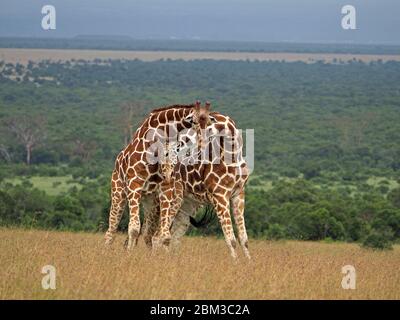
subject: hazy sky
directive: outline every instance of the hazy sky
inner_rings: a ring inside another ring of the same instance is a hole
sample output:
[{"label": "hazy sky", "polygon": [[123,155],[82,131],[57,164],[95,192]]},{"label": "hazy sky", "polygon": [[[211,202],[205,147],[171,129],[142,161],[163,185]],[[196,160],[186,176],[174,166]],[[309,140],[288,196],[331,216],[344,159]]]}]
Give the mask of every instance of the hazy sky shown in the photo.
[{"label": "hazy sky", "polygon": [[[318,42],[346,42],[351,41],[359,43],[393,43],[400,44],[400,0],[191,0],[26,0],[0,0],[0,36],[70,37],[78,35],[127,35],[134,38],[181,39],[230,40]],[[49,31],[41,30],[41,7],[46,4],[54,5],[56,9],[57,29]],[[341,7],[347,4],[355,5],[357,16],[357,30],[342,30],[341,25]]]}]

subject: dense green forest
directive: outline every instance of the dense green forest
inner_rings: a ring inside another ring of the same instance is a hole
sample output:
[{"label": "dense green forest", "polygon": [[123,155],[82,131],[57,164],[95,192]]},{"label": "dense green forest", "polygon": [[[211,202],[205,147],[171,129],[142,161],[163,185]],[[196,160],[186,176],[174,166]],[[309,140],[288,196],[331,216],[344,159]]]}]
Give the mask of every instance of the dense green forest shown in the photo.
[{"label": "dense green forest", "polygon": [[13,37],[0,37],[0,48],[30,48],[63,49],[86,49],[109,50],[134,50],[187,51],[246,52],[280,52],[303,53],[341,53],[364,54],[400,54],[400,45],[388,45],[356,44],[352,43],[344,44],[325,43],[327,44],[315,43],[277,42],[237,41],[217,41],[195,40],[154,40],[134,39],[127,36],[91,36],[81,35],[71,38],[35,38]]},{"label": "dense green forest", "polygon": [[[232,117],[241,129],[255,129],[255,168],[247,188],[246,218],[249,234],[254,237],[274,239],[282,238],[312,240],[328,239],[360,242],[377,247],[387,247],[389,242],[400,240],[400,62],[359,62],[328,64],[321,62],[310,64],[302,63],[197,60],[188,62],[167,60],[154,62],[108,60],[84,61],[80,60],[63,63],[44,62],[14,65],[0,61],[0,224],[75,230],[102,230],[106,227],[109,203],[109,178],[116,155],[124,146],[130,134],[151,109],[169,104],[190,103],[198,99],[211,101],[213,109]],[[206,230],[191,230],[192,234],[220,232],[215,222]],[[126,227],[126,216],[121,228]]]}]

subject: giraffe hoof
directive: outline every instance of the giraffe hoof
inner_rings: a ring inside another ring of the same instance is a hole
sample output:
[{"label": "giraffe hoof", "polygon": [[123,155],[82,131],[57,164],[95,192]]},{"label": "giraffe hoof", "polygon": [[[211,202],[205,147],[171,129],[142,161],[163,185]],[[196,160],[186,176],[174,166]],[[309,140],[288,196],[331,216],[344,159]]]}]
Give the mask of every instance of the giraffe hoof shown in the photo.
[{"label": "giraffe hoof", "polygon": [[162,242],[163,246],[168,248],[170,244],[171,240],[171,238],[164,238]]},{"label": "giraffe hoof", "polygon": [[111,246],[113,242],[113,238],[106,238],[104,243],[106,247],[107,247]]},{"label": "giraffe hoof", "polygon": [[152,245],[152,251],[155,251],[161,247],[161,244],[158,242],[154,242],[153,240]]},{"label": "giraffe hoof", "polygon": [[235,263],[236,261],[237,263],[238,258],[236,253],[234,250],[232,253],[231,251],[231,256]]},{"label": "giraffe hoof", "polygon": [[153,247],[151,240],[149,241],[145,241],[146,246],[148,249],[152,249]]},{"label": "giraffe hoof", "polygon": [[129,242],[128,237],[125,241],[123,246],[124,248],[125,249],[126,249],[127,251]]}]

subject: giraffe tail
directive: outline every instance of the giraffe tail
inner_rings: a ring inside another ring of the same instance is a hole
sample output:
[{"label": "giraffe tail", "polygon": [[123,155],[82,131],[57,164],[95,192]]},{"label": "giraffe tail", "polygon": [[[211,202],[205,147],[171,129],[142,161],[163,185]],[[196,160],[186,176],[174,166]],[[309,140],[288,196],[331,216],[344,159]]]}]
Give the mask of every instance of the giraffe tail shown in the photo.
[{"label": "giraffe tail", "polygon": [[205,209],[203,211],[202,217],[197,221],[194,217],[190,216],[190,223],[196,228],[204,228],[215,220],[216,216],[214,209],[212,205],[206,205]]}]

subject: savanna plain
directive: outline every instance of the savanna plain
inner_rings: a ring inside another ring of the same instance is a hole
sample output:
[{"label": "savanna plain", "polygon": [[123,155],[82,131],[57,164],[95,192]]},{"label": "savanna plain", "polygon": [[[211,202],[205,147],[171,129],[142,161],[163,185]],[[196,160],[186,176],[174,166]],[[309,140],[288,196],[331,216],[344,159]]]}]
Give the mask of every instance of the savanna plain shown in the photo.
[{"label": "savanna plain", "polygon": [[[134,251],[128,252],[123,249],[124,235],[120,233],[111,248],[104,248],[102,233],[79,233],[46,231],[12,228],[1,228],[0,233],[0,299],[400,299],[400,248],[397,244],[391,251],[378,251],[362,248],[356,244],[295,241],[278,241],[250,240],[252,258],[249,262],[240,254],[237,263],[233,263],[223,240],[211,237],[185,237],[179,248],[167,253],[162,250],[153,255],[141,241]],[[56,290],[44,290],[41,285],[44,275],[41,271],[44,265],[53,265],[56,269]],[[344,265],[353,265],[356,270],[356,289],[343,289],[341,283],[344,276],[341,272]]]}]

